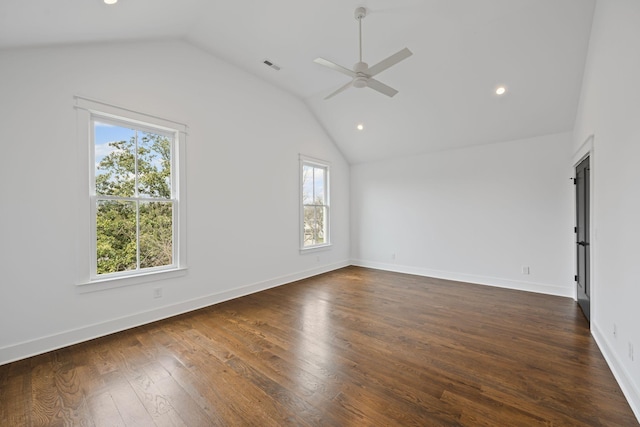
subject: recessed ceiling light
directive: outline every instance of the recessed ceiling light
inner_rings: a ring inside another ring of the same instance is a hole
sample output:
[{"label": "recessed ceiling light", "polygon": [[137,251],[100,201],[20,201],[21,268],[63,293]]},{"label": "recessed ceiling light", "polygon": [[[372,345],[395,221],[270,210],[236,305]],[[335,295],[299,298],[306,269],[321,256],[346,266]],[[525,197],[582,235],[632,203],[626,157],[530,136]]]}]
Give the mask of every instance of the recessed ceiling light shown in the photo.
[{"label": "recessed ceiling light", "polygon": [[108,5],[112,5],[116,3],[117,3],[118,0],[104,0],[104,3]]},{"label": "recessed ceiling light", "polygon": [[356,126],[357,130],[362,131],[364,129],[364,125],[361,123]]},{"label": "recessed ceiling light", "polygon": [[496,94],[498,95],[502,95],[506,93],[506,88],[503,86],[501,86],[496,89]]}]

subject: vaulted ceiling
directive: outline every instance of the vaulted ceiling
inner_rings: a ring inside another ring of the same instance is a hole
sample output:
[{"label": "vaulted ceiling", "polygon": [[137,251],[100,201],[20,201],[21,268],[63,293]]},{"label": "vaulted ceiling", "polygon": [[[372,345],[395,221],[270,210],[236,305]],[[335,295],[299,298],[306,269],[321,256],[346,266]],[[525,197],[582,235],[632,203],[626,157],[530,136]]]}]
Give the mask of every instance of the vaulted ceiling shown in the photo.
[{"label": "vaulted ceiling", "polygon": [[[165,39],[181,39],[289,92],[304,101],[351,163],[517,139],[572,130],[579,98],[595,0],[359,0],[122,0],[110,7],[101,0],[1,0],[0,5],[0,49],[50,45],[114,41]],[[326,101],[324,97],[349,81],[349,77],[312,62],[318,56],[350,68],[358,61],[358,26],[353,10],[362,5],[369,11],[363,22],[363,60],[372,65],[407,46],[414,54],[375,78],[400,91],[392,99],[368,88],[352,88]],[[279,65],[279,72],[263,64],[264,59]],[[494,94],[500,84],[508,89],[504,96]],[[356,130],[356,124],[364,124],[364,131]]]}]

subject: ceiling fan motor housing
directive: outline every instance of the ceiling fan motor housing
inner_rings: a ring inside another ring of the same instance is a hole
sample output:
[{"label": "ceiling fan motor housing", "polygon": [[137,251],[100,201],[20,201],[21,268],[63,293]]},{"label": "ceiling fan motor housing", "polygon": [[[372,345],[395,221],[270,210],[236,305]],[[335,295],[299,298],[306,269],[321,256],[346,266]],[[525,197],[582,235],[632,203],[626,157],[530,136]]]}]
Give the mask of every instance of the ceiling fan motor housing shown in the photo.
[{"label": "ceiling fan motor housing", "polygon": [[355,77],[353,81],[353,86],[356,88],[363,88],[367,86],[368,84],[368,78],[365,76],[357,76],[359,77]]},{"label": "ceiling fan motor housing", "polygon": [[353,71],[358,75],[353,79],[353,86],[357,88],[363,88],[367,86],[369,77],[366,73],[368,69],[368,64],[364,62],[359,62],[354,65]]}]

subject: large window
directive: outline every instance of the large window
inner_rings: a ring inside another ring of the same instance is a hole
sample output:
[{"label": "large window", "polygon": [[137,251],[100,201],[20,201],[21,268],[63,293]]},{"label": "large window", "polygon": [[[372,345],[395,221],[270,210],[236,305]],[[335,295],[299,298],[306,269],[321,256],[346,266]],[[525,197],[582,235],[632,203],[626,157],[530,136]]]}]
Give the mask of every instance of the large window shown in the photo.
[{"label": "large window", "polygon": [[176,195],[173,191],[173,158],[175,135],[155,129],[144,128],[140,125],[93,116],[92,125],[94,138],[94,181],[93,208],[95,213],[96,275],[137,271],[150,268],[166,268],[174,265],[174,211],[177,201]]},{"label": "large window", "polygon": [[300,156],[301,170],[301,249],[308,249],[330,245],[329,224],[329,165],[325,162],[320,161]]},{"label": "large window", "polygon": [[[181,182],[180,144],[184,144],[184,131],[166,126],[165,120],[120,109],[105,104],[102,109],[109,111],[83,110],[88,120],[89,196],[89,273],[82,282],[89,283],[121,278],[126,278],[179,269],[184,266],[184,216],[180,189],[185,187]],[[149,122],[141,121],[140,118],[149,118]],[[94,104],[86,100],[79,99],[84,103]],[[123,115],[113,115],[114,110]]]}]

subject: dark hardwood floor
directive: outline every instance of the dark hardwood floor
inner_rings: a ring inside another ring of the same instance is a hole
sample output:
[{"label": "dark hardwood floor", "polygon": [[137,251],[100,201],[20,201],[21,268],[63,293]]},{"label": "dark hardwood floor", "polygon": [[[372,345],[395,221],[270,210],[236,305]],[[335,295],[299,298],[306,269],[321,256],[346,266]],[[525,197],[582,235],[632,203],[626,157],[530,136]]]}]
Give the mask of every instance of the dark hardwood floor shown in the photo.
[{"label": "dark hardwood floor", "polygon": [[352,267],[343,269],[162,321],[0,367],[0,426],[94,425],[99,426],[384,426],[635,426],[639,425],[595,343],[575,302],[570,299]]}]

